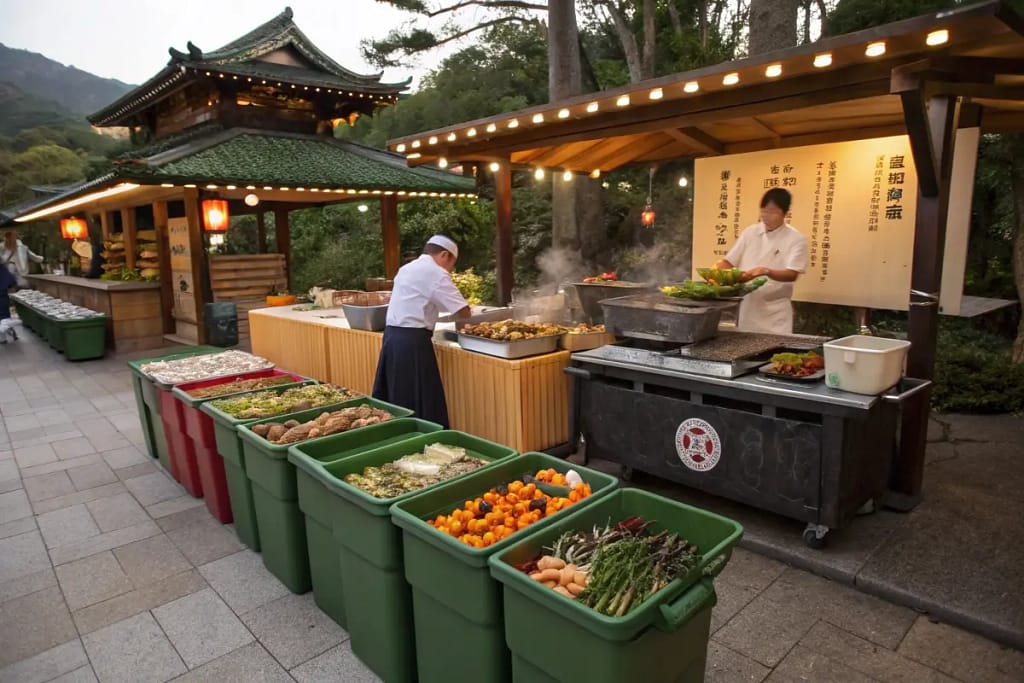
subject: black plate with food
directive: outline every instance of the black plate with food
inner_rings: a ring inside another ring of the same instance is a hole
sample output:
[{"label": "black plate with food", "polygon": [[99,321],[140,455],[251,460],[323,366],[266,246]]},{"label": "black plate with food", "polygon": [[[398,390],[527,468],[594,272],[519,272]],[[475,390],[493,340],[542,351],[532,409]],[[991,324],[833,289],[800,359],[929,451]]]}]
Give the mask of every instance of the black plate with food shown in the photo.
[{"label": "black plate with food", "polygon": [[799,352],[785,351],[772,355],[769,363],[759,368],[759,372],[766,376],[788,380],[806,382],[815,382],[825,377],[824,359],[821,354],[814,351]]},{"label": "black plate with food", "polygon": [[826,373],[824,368],[809,375],[795,375],[776,371],[775,367],[772,363],[768,363],[758,368],[759,373],[766,377],[790,381],[801,382],[807,382],[807,383],[820,381],[824,378]]}]

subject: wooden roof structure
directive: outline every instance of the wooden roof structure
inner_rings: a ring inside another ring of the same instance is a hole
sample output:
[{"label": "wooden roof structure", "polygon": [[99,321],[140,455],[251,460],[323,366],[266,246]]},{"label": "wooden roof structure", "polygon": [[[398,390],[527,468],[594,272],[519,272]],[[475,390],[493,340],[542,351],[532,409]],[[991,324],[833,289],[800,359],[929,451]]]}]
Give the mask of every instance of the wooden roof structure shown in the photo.
[{"label": "wooden roof structure", "polygon": [[515,167],[557,168],[579,173],[606,172],[625,165],[902,134],[907,132],[900,93],[919,82],[925,84],[924,95],[953,94],[978,107],[983,132],[1004,132],[1024,129],[1024,21],[1001,2],[988,2],[824,39],[817,42],[508,113],[449,126],[388,141],[388,149],[405,154],[411,166],[446,161],[509,161]]}]

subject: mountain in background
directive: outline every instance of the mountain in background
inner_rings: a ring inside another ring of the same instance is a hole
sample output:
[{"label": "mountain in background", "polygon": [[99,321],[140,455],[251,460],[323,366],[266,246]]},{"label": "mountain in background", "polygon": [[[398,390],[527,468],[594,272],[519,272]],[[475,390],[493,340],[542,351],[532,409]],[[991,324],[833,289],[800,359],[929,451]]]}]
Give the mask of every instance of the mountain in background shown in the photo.
[{"label": "mountain in background", "polygon": [[109,104],[134,87],[118,80],[102,78],[71,66],[66,66],[39,54],[25,50],[12,48],[0,44],[0,79],[26,94],[40,99],[53,101],[63,110],[78,115],[81,119]]}]

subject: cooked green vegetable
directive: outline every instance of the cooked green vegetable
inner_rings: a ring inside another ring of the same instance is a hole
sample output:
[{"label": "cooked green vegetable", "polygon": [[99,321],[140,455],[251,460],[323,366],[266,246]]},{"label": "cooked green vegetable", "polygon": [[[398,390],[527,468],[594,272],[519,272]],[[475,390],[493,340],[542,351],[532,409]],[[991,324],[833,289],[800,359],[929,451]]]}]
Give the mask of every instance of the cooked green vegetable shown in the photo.
[{"label": "cooked green vegetable", "polygon": [[208,398],[243,392],[269,388],[283,384],[297,382],[293,377],[286,375],[233,381],[206,387],[195,388],[187,392],[191,397],[199,399]]},{"label": "cooked green vegetable", "polygon": [[257,419],[306,410],[355,398],[358,394],[347,389],[324,384],[293,387],[282,391],[262,391],[246,394],[233,398],[228,398],[212,401],[211,405],[234,418]]},{"label": "cooked green vegetable", "polygon": [[411,454],[377,467],[372,466],[364,468],[363,473],[350,473],[343,478],[346,482],[378,498],[392,498],[467,473],[484,466],[488,462],[467,456],[464,449],[445,446],[441,444],[434,444],[426,447],[422,453]]}]

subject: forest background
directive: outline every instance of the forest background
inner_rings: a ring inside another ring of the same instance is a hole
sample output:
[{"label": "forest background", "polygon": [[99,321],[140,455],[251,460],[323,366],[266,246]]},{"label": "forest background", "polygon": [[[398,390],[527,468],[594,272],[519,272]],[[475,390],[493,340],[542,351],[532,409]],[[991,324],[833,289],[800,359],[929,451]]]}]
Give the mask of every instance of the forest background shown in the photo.
[{"label": "forest background", "polygon": [[[336,129],[335,135],[377,147],[396,137],[729,60],[957,6],[956,0],[485,0],[477,2],[384,0],[409,12],[410,22],[364,40],[366,60],[383,67],[409,66],[421,53],[452,43],[461,46],[428,75],[415,92],[379,114]],[[680,178],[692,179],[692,160],[658,165],[653,175],[652,195],[659,219],[653,228],[643,228],[640,218],[648,193],[649,168],[633,167],[577,182],[569,192],[555,179],[536,180],[530,172],[513,174],[516,284],[526,293],[583,275],[615,270],[625,279],[666,272],[689,273],[691,260],[711,257],[691,254],[693,185],[680,186]],[[83,118],[132,87],[61,65],[35,54],[0,46],[0,208],[30,199],[35,191],[99,175],[128,142],[93,132]],[[1024,298],[1024,135],[983,137],[975,184],[965,294],[1018,300]],[[999,413],[1024,411],[1024,327],[1017,306],[973,321],[942,317],[934,408]],[[378,207],[373,201],[291,213],[292,290],[301,293],[313,286],[359,289],[366,278],[383,274],[383,260]],[[486,174],[478,175],[478,201],[408,201],[399,206],[402,256],[414,257],[430,235],[442,231],[460,243],[460,286],[484,303],[494,299],[494,209]],[[797,331],[836,336],[856,331],[852,310],[834,306],[798,305]],[[56,263],[68,255],[55,226],[39,222],[22,230],[24,242]],[[226,249],[240,253],[254,250],[257,229],[251,216],[233,219]],[[876,333],[898,335],[905,331],[905,313],[874,311]],[[448,18],[440,32],[422,30],[418,17]],[[1009,2],[1024,13],[1024,0]]]}]

